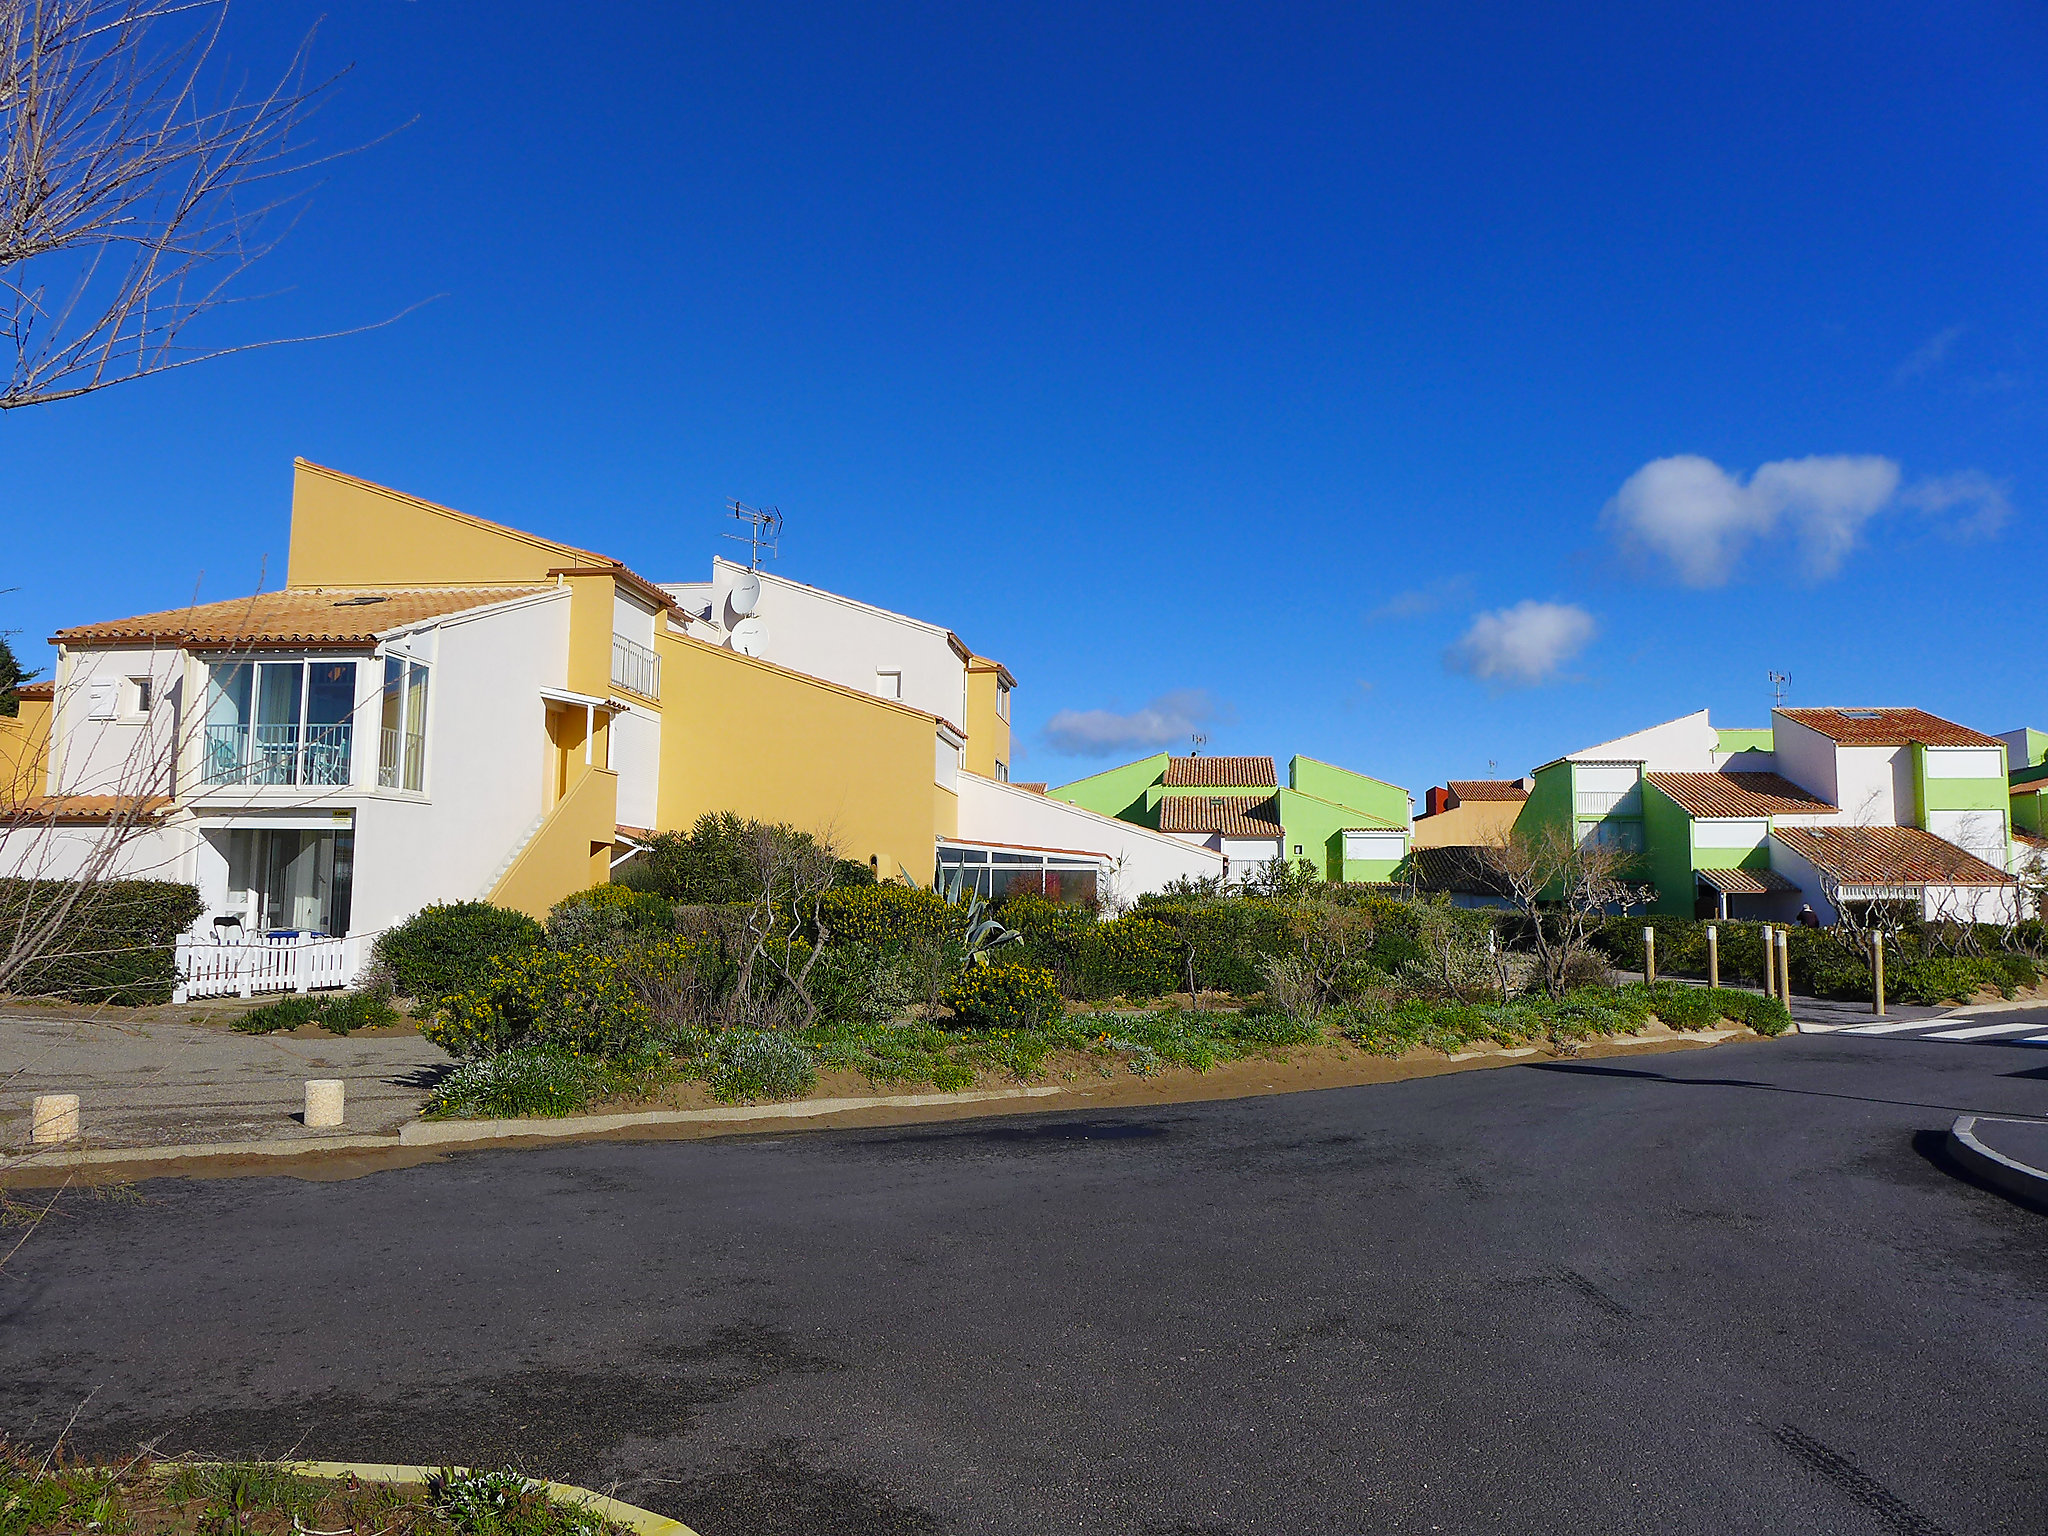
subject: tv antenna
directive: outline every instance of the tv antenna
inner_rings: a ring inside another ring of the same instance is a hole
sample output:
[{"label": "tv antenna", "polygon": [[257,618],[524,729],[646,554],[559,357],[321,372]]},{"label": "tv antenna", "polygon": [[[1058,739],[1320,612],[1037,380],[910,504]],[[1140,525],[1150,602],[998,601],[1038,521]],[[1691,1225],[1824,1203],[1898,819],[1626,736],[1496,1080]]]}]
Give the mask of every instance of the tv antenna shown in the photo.
[{"label": "tv antenna", "polygon": [[1491,778],[1495,777],[1497,773],[1497,759],[1488,759],[1488,777]]},{"label": "tv antenna", "polygon": [[769,557],[774,558],[779,554],[779,538],[784,521],[777,507],[750,507],[736,499],[728,499],[729,516],[748,526],[748,532],[727,534],[722,537],[750,544],[750,569],[759,569],[764,549]]},{"label": "tv antenna", "polygon": [[1773,690],[1773,709],[1780,709],[1784,706],[1792,675],[1772,670],[1767,674]]},{"label": "tv antenna", "polygon": [[1202,747],[1207,744],[1208,738],[1204,733],[1191,733],[1191,757],[1199,757]]}]

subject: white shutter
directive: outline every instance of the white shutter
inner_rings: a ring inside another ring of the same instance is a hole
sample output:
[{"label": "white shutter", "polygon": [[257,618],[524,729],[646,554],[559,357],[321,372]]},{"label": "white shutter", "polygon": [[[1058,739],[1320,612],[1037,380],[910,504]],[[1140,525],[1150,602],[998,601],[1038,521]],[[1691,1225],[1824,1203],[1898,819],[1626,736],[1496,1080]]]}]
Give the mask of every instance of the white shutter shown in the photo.
[{"label": "white shutter", "polygon": [[93,678],[88,685],[88,718],[95,720],[110,720],[116,717],[118,696],[118,678]]}]

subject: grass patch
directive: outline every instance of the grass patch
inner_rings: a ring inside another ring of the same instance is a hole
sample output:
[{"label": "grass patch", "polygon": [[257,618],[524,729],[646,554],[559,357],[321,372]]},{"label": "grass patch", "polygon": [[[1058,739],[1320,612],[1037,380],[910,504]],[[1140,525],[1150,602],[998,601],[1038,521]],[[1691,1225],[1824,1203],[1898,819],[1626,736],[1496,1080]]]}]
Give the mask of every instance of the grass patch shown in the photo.
[{"label": "grass patch", "polygon": [[1676,1030],[1710,1029],[1727,1019],[1745,1025],[1761,1035],[1774,1036],[1789,1028],[1790,1018],[1782,1004],[1754,993],[1660,983],[1654,988],[1635,983],[1618,989],[1583,989],[1560,1000],[1527,997],[1503,1005],[1409,1000],[1386,1006],[1356,1006],[1335,1010],[1325,1018],[1338,1032],[1372,1054],[1398,1056],[1418,1046],[1450,1054],[1488,1042],[1508,1047],[1539,1041],[1570,1046],[1592,1039],[1636,1032],[1654,1017]]},{"label": "grass patch", "polygon": [[283,1463],[154,1463],[144,1459],[112,1465],[80,1465],[9,1451],[0,1454],[0,1536],[65,1536],[88,1531],[104,1536],[295,1536],[302,1531],[353,1531],[384,1536],[625,1536],[624,1529],[584,1507],[554,1499],[542,1484],[511,1471],[443,1472],[424,1484],[369,1484],[312,1478]]},{"label": "grass patch", "polygon": [[650,1075],[588,1057],[548,1049],[516,1048],[463,1061],[434,1087],[422,1112],[430,1118],[510,1118],[563,1116],[583,1111],[594,1099],[647,1087]]},{"label": "grass patch", "polygon": [[303,1024],[316,1024],[332,1033],[345,1036],[357,1029],[397,1025],[403,1018],[387,998],[361,991],[319,994],[296,994],[234,1018],[230,1027],[239,1032],[258,1035],[295,1028]]}]

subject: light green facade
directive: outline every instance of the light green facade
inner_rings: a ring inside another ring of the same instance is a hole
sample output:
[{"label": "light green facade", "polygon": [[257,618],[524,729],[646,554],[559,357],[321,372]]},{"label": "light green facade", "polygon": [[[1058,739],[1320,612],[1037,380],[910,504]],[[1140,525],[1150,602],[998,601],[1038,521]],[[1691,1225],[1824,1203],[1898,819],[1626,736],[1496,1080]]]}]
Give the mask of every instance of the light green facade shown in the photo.
[{"label": "light green facade", "polygon": [[[1049,796],[1156,830],[1165,797],[1272,796],[1283,835],[1283,857],[1309,861],[1321,878],[1334,881],[1385,882],[1394,880],[1405,859],[1411,819],[1411,797],[1402,787],[1298,754],[1289,760],[1287,785],[1203,786],[1164,785],[1170,757],[1163,753],[1049,790]],[[1386,858],[1346,858],[1346,831],[1385,832],[1400,834],[1400,855]]]}]

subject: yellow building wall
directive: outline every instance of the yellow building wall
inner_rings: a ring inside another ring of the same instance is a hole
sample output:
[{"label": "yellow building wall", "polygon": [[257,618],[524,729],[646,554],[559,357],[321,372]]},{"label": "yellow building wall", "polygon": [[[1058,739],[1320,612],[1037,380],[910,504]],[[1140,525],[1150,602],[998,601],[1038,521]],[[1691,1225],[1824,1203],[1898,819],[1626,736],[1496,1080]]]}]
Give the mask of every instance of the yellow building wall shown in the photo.
[{"label": "yellow building wall", "polygon": [[840,857],[869,862],[885,880],[906,871],[919,886],[932,881],[936,836],[957,830],[957,797],[935,787],[936,723],[928,715],[683,636],[663,633],[656,640],[663,667],[664,704],[658,810],[662,830],[687,830],[701,815],[728,812],[765,822],[786,823],[830,842]]},{"label": "yellow building wall", "polygon": [[287,585],[298,587],[489,586],[543,583],[552,569],[590,564],[604,557],[502,526],[298,459],[295,468]]},{"label": "yellow building wall", "polygon": [[614,632],[616,582],[606,574],[562,577],[571,592],[571,605],[567,689],[601,698],[611,691],[611,651]]},{"label": "yellow building wall", "polygon": [[1525,801],[1473,801],[1430,816],[1419,817],[1413,822],[1412,848],[1491,845],[1511,831],[1524,805]]},{"label": "yellow building wall", "polygon": [[968,737],[962,763],[968,770],[984,777],[996,778],[996,761],[1012,764],[1010,723],[997,713],[1000,673],[993,664],[978,660],[969,665],[967,672],[966,707],[968,718],[961,723]]},{"label": "yellow building wall", "polygon": [[582,771],[487,898],[496,905],[511,907],[543,920],[551,907],[566,896],[607,881],[616,830],[617,774],[594,766]]},{"label": "yellow building wall", "polygon": [[48,792],[48,763],[52,702],[39,699],[20,699],[16,717],[0,717],[0,806],[38,797]]}]

